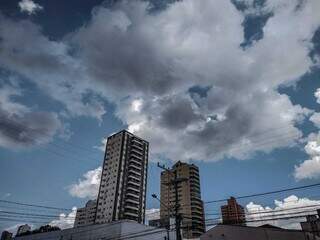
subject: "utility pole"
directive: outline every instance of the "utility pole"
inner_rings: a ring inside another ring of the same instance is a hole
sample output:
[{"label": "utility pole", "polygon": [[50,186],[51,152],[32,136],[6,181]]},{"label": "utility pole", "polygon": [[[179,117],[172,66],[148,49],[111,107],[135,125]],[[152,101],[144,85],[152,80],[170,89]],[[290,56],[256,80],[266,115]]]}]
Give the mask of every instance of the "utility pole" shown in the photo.
[{"label": "utility pole", "polygon": [[[165,236],[165,240],[170,240],[170,219],[171,211],[170,207],[169,207],[160,200],[156,194],[152,194],[152,197],[156,199],[160,202],[160,206],[161,205],[168,209],[168,218],[169,216],[168,226],[166,226],[167,234],[167,239]],[[161,222],[160,223],[161,225]]]},{"label": "utility pole", "polygon": [[[174,171],[174,179],[169,181],[167,184],[169,185],[173,185],[174,186],[175,194],[175,210],[174,215],[175,219],[176,231],[176,240],[182,240],[181,233],[181,216],[179,213],[179,209],[180,205],[179,204],[178,187],[178,183],[189,180],[186,178],[178,178],[177,171]],[[172,174],[171,170],[163,165],[160,165],[158,162],[157,166],[162,169],[166,171],[170,174]]]}]

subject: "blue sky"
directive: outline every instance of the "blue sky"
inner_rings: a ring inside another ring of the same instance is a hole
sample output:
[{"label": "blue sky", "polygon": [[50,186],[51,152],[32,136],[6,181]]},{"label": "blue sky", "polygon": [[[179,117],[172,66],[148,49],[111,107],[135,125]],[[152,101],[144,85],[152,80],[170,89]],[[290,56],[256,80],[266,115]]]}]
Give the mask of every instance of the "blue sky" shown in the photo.
[{"label": "blue sky", "polygon": [[[200,167],[202,197],[204,201],[248,194],[319,182],[320,172],[319,128],[320,94],[319,44],[320,34],[320,6],[318,0],[294,1],[224,1],[196,0],[172,1],[86,1],[2,0],[0,4],[0,199],[69,208],[83,206],[88,199],[94,197],[99,171],[103,159],[102,142],[104,137],[125,128],[150,141],[150,158],[147,201],[148,209],[160,207],[151,197],[151,193],[159,193],[160,170],[155,166],[158,160],[170,166],[177,160],[193,162]],[[251,201],[262,206],[275,207],[274,199],[283,200],[292,194],[313,201],[320,199],[317,188],[302,191],[240,201],[245,206]],[[11,227],[15,223],[1,221],[0,229]],[[218,211],[219,205],[212,204],[206,210]]]}]

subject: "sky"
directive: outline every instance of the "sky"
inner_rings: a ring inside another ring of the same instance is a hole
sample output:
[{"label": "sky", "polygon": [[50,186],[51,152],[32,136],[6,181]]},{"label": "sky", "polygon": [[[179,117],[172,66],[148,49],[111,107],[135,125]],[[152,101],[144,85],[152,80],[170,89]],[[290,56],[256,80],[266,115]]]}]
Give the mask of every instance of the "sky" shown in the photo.
[{"label": "sky", "polygon": [[[0,4],[0,199],[67,208],[80,207],[96,196],[103,158],[105,137],[125,128],[150,142],[149,171],[147,194],[147,208],[152,212],[159,208],[159,203],[151,197],[152,193],[160,194],[160,170],[156,165],[158,161],[170,167],[179,160],[196,164],[200,170],[202,199],[205,201],[318,183],[320,178],[320,2],[316,0],[185,0],[181,1],[167,0],[104,0],[82,1],[2,0]],[[306,204],[320,204],[319,188],[240,200],[249,212],[253,209],[278,209]],[[74,211],[64,213],[52,223],[64,227],[73,225],[65,216],[74,216]],[[19,223],[0,221],[0,230],[14,228]],[[206,212],[219,212],[219,204],[206,205]],[[277,223],[282,226],[297,226],[291,222]],[[8,205],[1,203],[0,210]]]}]

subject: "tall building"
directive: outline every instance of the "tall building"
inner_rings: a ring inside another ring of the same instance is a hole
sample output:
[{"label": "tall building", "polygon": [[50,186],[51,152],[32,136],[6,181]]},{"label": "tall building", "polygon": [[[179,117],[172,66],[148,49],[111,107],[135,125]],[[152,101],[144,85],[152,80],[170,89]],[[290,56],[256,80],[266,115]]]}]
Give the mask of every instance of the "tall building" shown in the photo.
[{"label": "tall building", "polygon": [[82,208],[78,208],[76,214],[75,222],[74,223],[74,227],[79,227],[94,224],[96,214],[97,206],[97,201],[95,200],[89,200],[86,204],[86,206]]},{"label": "tall building", "polygon": [[97,208],[95,222],[99,224],[125,219],[133,220],[143,224],[145,216],[146,196],[148,157],[148,142],[140,138],[125,130],[108,137],[107,141],[105,154],[97,203]]},{"label": "tall building", "polygon": [[226,205],[221,206],[222,220],[224,225],[225,224],[236,224],[245,225],[245,221],[246,221],[244,208],[240,205],[239,205],[234,197],[230,197],[232,198],[228,199],[228,204]]},{"label": "tall building", "polygon": [[182,217],[181,230],[182,228],[182,234],[184,238],[196,238],[203,234],[205,231],[203,203],[201,199],[199,172],[198,167],[193,164],[189,164],[178,161],[169,171],[163,171],[161,174],[161,194],[160,201],[163,203],[160,207],[160,217],[162,221],[169,225],[169,218],[173,216],[171,211],[167,208],[174,209],[176,203],[175,198],[175,186],[169,183],[175,178],[175,173],[177,174],[177,178],[186,179],[178,183],[178,200],[179,208],[178,212]]}]

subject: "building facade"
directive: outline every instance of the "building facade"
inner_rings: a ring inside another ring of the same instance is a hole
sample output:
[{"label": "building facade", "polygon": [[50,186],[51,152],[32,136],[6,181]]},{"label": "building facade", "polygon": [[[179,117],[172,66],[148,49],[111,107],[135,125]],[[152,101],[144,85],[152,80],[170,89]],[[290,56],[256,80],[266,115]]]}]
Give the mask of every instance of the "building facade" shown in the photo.
[{"label": "building facade", "polygon": [[223,224],[236,224],[245,225],[246,220],[245,215],[245,211],[243,207],[237,203],[236,199],[233,197],[231,197],[228,201],[227,205],[225,205],[221,206],[221,208],[222,220]]},{"label": "building facade", "polygon": [[176,204],[175,195],[175,186],[169,183],[174,180],[176,173],[177,177],[184,180],[178,183],[178,200],[179,208],[178,212],[182,219],[181,226],[183,238],[197,238],[205,232],[205,228],[203,204],[201,197],[199,171],[198,167],[193,164],[187,164],[179,161],[168,171],[163,171],[161,174],[161,195],[160,200],[162,203],[160,209],[160,219],[169,225],[169,218],[173,216],[173,210]]},{"label": "building facade", "polygon": [[106,223],[123,219],[127,219],[137,221],[139,224],[144,222],[146,202],[147,168],[148,168],[148,156],[149,146],[148,142],[136,136],[125,130],[108,137],[107,141],[105,154],[97,203],[97,207],[95,223],[99,224]]},{"label": "building facade", "polygon": [[320,240],[320,238],[316,236],[314,237],[309,233],[297,230],[290,230],[274,227],[251,227],[240,225],[217,225],[209,230],[204,234],[200,238],[200,240]]},{"label": "building facade", "polygon": [[96,214],[97,206],[97,201],[95,200],[89,200],[86,204],[86,206],[82,208],[78,208],[76,214],[75,222],[74,223],[74,227],[79,227],[94,224]]},{"label": "building facade", "polygon": [[317,212],[318,216],[316,215],[310,215],[306,217],[307,222],[302,222],[300,223],[302,230],[306,232],[310,232],[313,235],[319,236],[320,238],[320,209],[318,209]]},{"label": "building facade", "polygon": [[162,239],[166,239],[175,240],[175,230],[169,231],[165,229],[161,229],[152,227],[137,223],[133,221],[126,220],[122,220],[111,223],[103,224],[99,224],[84,226],[80,228],[71,228],[58,231],[49,232],[32,234],[13,238],[16,240],[99,240],[106,239],[104,240],[113,239],[137,239],[141,240]]}]

